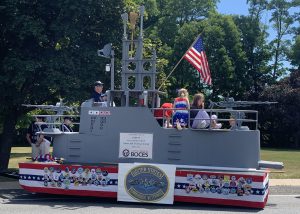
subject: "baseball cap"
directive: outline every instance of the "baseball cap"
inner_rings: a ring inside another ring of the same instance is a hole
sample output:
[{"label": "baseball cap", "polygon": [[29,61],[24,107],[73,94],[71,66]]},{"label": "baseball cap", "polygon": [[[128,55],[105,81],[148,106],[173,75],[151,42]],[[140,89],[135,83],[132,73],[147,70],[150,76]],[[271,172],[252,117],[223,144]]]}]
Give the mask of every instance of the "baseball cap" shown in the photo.
[{"label": "baseball cap", "polygon": [[213,120],[217,120],[218,119],[217,114],[216,116],[215,114],[211,116],[212,121]]},{"label": "baseball cap", "polygon": [[100,81],[96,81],[94,84],[94,86],[103,86],[104,84]]}]

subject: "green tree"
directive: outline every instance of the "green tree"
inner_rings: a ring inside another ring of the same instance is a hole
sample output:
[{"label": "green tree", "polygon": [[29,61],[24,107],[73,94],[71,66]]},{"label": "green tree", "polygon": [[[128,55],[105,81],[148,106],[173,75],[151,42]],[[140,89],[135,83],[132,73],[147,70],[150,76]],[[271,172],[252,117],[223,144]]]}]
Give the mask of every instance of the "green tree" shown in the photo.
[{"label": "green tree", "polygon": [[300,114],[299,110],[300,106],[300,71],[292,71],[290,76],[283,79],[272,85],[267,87],[261,94],[259,98],[262,100],[278,101],[278,104],[272,105],[267,107],[261,108],[260,113],[260,128],[262,135],[262,144],[265,145],[274,147],[285,147],[300,148]]},{"label": "green tree", "polygon": [[245,51],[247,59],[246,64],[246,76],[248,77],[244,83],[249,90],[248,95],[249,99],[256,99],[266,83],[271,81],[271,66],[268,65],[272,57],[270,47],[267,43],[267,37],[268,35],[266,31],[267,26],[266,26],[260,22],[262,14],[266,11],[267,5],[267,1],[261,1],[251,0],[247,2],[251,5],[249,5],[249,15],[245,16],[235,16],[234,19],[241,33],[241,38],[243,46],[243,50]]},{"label": "green tree", "polygon": [[178,67],[170,79],[172,83],[169,91],[174,93],[178,87],[187,87],[190,93],[192,94],[202,90],[208,92],[212,90],[212,97],[215,98],[219,95],[241,97],[248,89],[244,83],[248,77],[245,76],[246,65],[246,55],[242,48],[241,37],[239,30],[234,22],[232,17],[219,15],[212,12],[208,19],[199,21],[191,21],[184,24],[179,28],[178,33],[175,38],[174,51],[174,62],[178,61],[189,47],[200,32],[202,32],[202,36],[207,54],[213,81],[213,87],[206,87],[200,80],[199,73],[189,63],[184,60]]},{"label": "green tree", "polygon": [[[168,75],[175,65],[187,50],[199,33],[203,31],[205,22],[208,18],[210,13],[215,13],[217,0],[203,1],[189,1],[178,0],[174,1],[167,1],[166,7],[162,7],[162,17],[159,18],[157,24],[157,35],[172,51],[167,58],[170,63],[165,72]],[[170,78],[170,85],[168,93],[176,97],[176,89],[186,86],[191,94],[203,89],[199,74],[189,63],[183,60],[176,69]]]},{"label": "green tree", "polygon": [[300,70],[300,35],[299,35],[295,38],[295,42],[293,46],[292,47],[291,54],[290,56],[291,62],[293,65],[298,67],[298,70]]},{"label": "green tree", "polygon": [[103,71],[105,62],[96,56],[96,50],[100,48],[106,43],[111,42],[117,45],[121,34],[120,30],[121,26],[120,14],[123,8],[122,0],[114,1],[105,0],[101,1],[92,0],[84,3],[69,0],[47,1],[29,1],[5,0],[1,3],[0,24],[0,46],[1,50],[0,57],[0,104],[0,116],[2,127],[0,150],[0,172],[7,171],[10,149],[15,136],[15,126],[18,120],[28,109],[23,108],[20,104],[27,103],[39,104],[56,102],[59,97],[66,98],[67,101],[77,101],[87,98],[90,91],[90,84],[98,78],[108,84],[110,76]]},{"label": "green tree", "polygon": [[294,6],[292,2],[287,0],[271,0],[268,5],[268,10],[272,11],[271,12],[271,17],[270,22],[274,23],[273,24],[273,27],[276,32],[276,36],[275,39],[271,41],[271,44],[273,48],[274,58],[273,70],[273,74],[272,75],[274,80],[280,76],[285,73],[286,69],[282,67],[282,62],[284,59],[288,50],[289,41],[288,40],[284,40],[284,36],[290,33],[291,27],[294,21],[293,17],[294,16],[290,14],[289,9]]},{"label": "green tree", "polygon": [[[156,1],[156,4],[150,4],[152,5],[156,5],[156,7],[148,9],[150,11],[156,11],[151,13],[151,17],[149,17],[147,26],[151,26],[152,29],[155,28],[155,33],[162,41],[162,42],[173,48],[174,44],[174,40],[181,26],[182,26],[186,23],[193,21],[197,21],[206,19],[208,17],[209,13],[216,10],[216,4],[219,0],[192,0],[188,1],[180,0],[164,0],[162,1]],[[148,1],[144,1],[146,5]],[[139,2],[144,2],[142,1],[136,1]]]},{"label": "green tree", "polygon": [[227,96],[231,96],[239,98],[243,97],[244,93],[249,89],[245,83],[248,79],[246,69],[246,54],[243,48],[240,31],[234,21],[232,16],[217,15],[213,15],[208,19],[208,23],[204,31],[204,37],[206,40],[207,53],[213,81],[213,96],[215,99],[219,95]]}]

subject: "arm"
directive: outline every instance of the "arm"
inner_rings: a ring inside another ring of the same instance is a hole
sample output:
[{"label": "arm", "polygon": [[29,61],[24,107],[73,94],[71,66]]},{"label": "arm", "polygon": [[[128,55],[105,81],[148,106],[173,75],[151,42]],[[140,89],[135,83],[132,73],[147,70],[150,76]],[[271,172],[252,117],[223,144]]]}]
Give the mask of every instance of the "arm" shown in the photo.
[{"label": "arm", "polygon": [[33,143],[31,139],[32,135],[32,125],[31,123],[27,130],[26,134],[26,138],[27,142],[31,145]]},{"label": "arm", "polygon": [[176,108],[176,99],[174,99],[173,106],[173,108]]},{"label": "arm", "polygon": [[44,135],[39,135],[37,139],[37,141],[36,146],[39,147],[43,141],[44,139]]},{"label": "arm", "polygon": [[186,98],[187,102],[187,109],[190,109],[190,103],[188,98]]},{"label": "arm", "polygon": [[31,137],[30,133],[27,133],[26,136],[27,142],[31,145],[32,144]]}]

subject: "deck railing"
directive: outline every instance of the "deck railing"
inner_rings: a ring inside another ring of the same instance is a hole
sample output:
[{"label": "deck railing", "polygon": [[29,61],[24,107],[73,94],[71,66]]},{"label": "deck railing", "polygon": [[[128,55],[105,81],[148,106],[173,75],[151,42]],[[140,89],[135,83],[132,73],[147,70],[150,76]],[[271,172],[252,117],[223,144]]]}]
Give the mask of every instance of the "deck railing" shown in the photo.
[{"label": "deck railing", "polygon": [[[254,110],[243,110],[221,109],[189,109],[167,108],[152,108],[151,110],[154,117],[160,124],[162,128],[177,128],[173,118],[177,110],[178,111],[185,111],[188,115],[187,125],[181,128],[186,128],[194,130],[221,130],[228,129],[235,130],[239,129],[248,130],[258,130],[258,112]],[[50,128],[60,128],[63,123],[63,118],[65,117],[78,118],[71,124],[80,126],[80,120],[79,122],[80,115],[32,115],[38,117],[42,117],[46,118],[45,124]],[[191,111],[200,111],[198,110],[206,111],[210,118],[190,118]],[[202,120],[206,121],[209,125],[204,128],[193,128],[192,125],[195,120]],[[214,120],[217,122],[222,124],[222,128],[214,128],[212,125]],[[211,115],[216,115],[218,119],[213,119]],[[161,116],[154,116],[158,111]],[[165,116],[167,111],[171,117]],[[229,125],[230,123],[235,125]]]},{"label": "deck railing", "polygon": [[[219,128],[213,128],[212,124],[214,120],[222,124],[222,129],[229,129],[233,130],[237,129],[252,130],[258,130],[258,111],[252,110],[243,110],[221,109],[189,109],[167,108],[152,108],[152,112],[154,116],[156,120],[160,121],[163,128],[176,128],[174,120],[174,116],[177,111],[183,111],[187,112],[188,116],[187,125],[183,128],[187,128],[195,130],[219,130]],[[210,118],[190,118],[191,111],[200,111],[198,110],[206,111]],[[208,121],[209,125],[205,128],[193,128],[192,125],[195,120],[201,120]],[[172,111],[172,116],[167,118],[166,113]],[[216,115],[218,119],[213,119],[211,115]],[[154,115],[159,111],[161,116],[156,116]],[[229,125],[230,122],[235,125],[233,127]],[[166,123],[170,123],[172,126],[166,126]],[[248,126],[243,126],[243,124],[250,125]]]},{"label": "deck railing", "polygon": [[[45,124],[49,127],[47,128],[58,128],[63,132],[65,131],[61,130],[61,125],[63,124],[64,118],[64,117],[79,118],[80,118],[80,115],[31,115],[34,117],[42,117],[46,119],[46,122],[36,122],[36,124]],[[72,122],[73,125],[78,125],[79,127],[80,123],[78,119],[78,123],[76,119],[76,122]]]}]

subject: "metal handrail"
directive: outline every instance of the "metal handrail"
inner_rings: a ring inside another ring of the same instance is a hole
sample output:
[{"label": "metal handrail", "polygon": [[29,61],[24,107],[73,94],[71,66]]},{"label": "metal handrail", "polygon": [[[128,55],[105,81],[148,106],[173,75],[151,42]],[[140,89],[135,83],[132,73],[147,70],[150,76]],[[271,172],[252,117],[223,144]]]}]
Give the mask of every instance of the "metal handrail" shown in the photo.
[{"label": "metal handrail", "polygon": [[58,115],[54,114],[52,115],[48,114],[50,115],[32,115],[30,116],[37,117],[80,117],[80,115]]},{"label": "metal handrail", "polygon": [[[210,130],[218,130],[216,129],[211,128],[211,126],[213,119],[211,119],[211,117],[215,112],[218,116],[219,113],[228,113],[233,114],[231,113],[240,114],[255,114],[255,119],[249,119],[243,118],[237,119],[239,118],[234,118],[235,123],[236,125],[238,121],[239,122],[255,123],[255,130],[259,129],[258,128],[258,111],[254,110],[243,110],[223,109],[188,109],[168,108],[152,108],[153,115],[154,115],[155,119],[163,119],[163,127],[167,118],[165,115],[165,111],[172,111],[172,116],[169,118],[171,119],[170,123],[172,124],[172,128],[174,128],[173,125],[174,121],[173,120],[173,115],[179,110],[183,110],[188,112],[188,121],[187,128],[194,129],[191,127],[191,123],[195,120],[206,120],[210,121],[210,124],[208,128]],[[210,118],[204,119],[190,118],[190,112],[193,111],[200,111],[198,110],[203,110],[207,112],[209,114]],[[228,122],[232,120],[232,118],[226,119],[228,118],[218,118],[217,121],[224,122]],[[162,111],[162,117],[156,117],[154,114],[155,114],[155,110],[159,110]],[[208,130],[206,129],[201,129],[204,130]]]},{"label": "metal handrail", "polygon": [[[217,121],[220,122],[228,122],[234,120],[236,124],[245,122],[248,123],[255,123],[255,130],[259,129],[258,128],[258,111],[252,110],[244,110],[222,109],[189,109],[167,108],[151,108],[153,115],[155,119],[162,119],[163,121],[162,120],[163,127],[167,120],[169,121],[172,126],[172,128],[174,128],[173,123],[174,125],[173,116],[178,110],[183,110],[188,112],[188,120],[187,127],[185,128],[193,129],[191,125],[195,120],[202,120],[209,121],[209,125],[208,128],[201,130],[217,130],[211,127],[211,125],[213,120],[211,117],[215,113],[218,117]],[[62,124],[63,119],[61,118],[66,117],[71,117],[78,118],[81,116],[79,115],[33,115],[31,116],[40,117],[53,118],[56,120],[55,121],[45,122],[43,123],[45,124],[53,126],[54,124],[54,127]],[[221,113],[238,114],[255,114],[255,119],[241,118],[219,118],[219,114],[223,114]],[[190,118],[190,115],[191,111],[200,111],[198,110],[203,110],[207,112],[207,113],[210,117],[201,119],[195,118]],[[153,114],[155,114],[155,110],[163,111],[162,112],[162,117],[157,117]],[[172,114],[170,118],[166,117],[165,115],[167,111],[172,111]],[[75,122],[72,124],[76,125],[80,125],[80,123]],[[60,121],[58,122],[54,122],[56,121]]]},{"label": "metal handrail", "polygon": [[[63,124],[63,117],[69,117],[78,118],[81,116],[79,115],[66,115],[56,114],[50,115],[50,114],[48,115],[31,115],[34,117],[43,117],[49,119],[50,117],[50,121],[48,122],[34,122],[37,124],[44,124],[48,126],[50,128],[57,128]],[[76,122],[72,122],[73,125],[80,125],[80,123]],[[62,132],[64,132],[63,130]],[[59,122],[56,122],[57,121]]]}]

